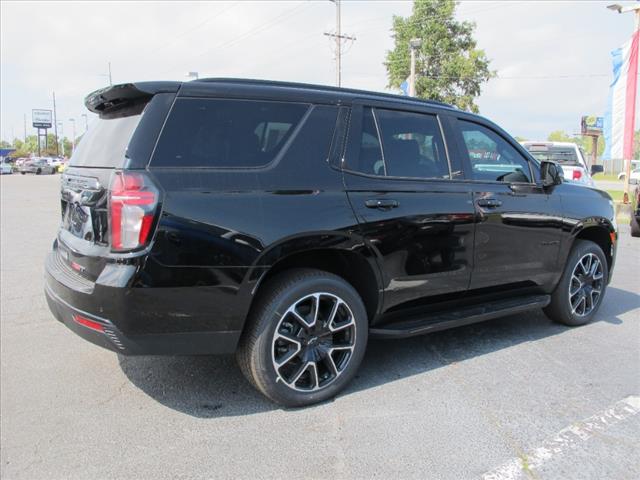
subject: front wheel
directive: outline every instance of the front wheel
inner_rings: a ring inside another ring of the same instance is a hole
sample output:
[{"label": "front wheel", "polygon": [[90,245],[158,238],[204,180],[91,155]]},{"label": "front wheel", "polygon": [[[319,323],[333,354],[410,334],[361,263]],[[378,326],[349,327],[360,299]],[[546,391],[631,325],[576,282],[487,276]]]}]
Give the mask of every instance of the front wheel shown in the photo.
[{"label": "front wheel", "polygon": [[368,334],[368,322],[364,304],[355,289],[340,277],[323,271],[304,269],[296,269],[279,274],[264,286],[264,292],[253,309],[238,350],[238,362],[244,374],[257,389],[274,402],[290,407],[299,407],[323,401],[336,395],[354,376],[365,352]]},{"label": "front wheel", "polygon": [[571,326],[578,326],[589,323],[601,305],[606,290],[608,275],[608,265],[603,251],[596,243],[585,240],[576,240],[568,259],[562,276],[551,297],[551,302],[544,310],[545,314],[554,321]]}]

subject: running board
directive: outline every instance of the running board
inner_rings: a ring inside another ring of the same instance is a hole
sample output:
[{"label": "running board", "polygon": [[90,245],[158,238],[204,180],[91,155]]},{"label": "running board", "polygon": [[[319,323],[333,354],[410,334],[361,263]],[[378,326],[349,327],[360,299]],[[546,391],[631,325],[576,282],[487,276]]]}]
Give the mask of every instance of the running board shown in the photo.
[{"label": "running board", "polygon": [[533,295],[489,302],[480,305],[467,307],[461,309],[434,313],[427,316],[414,315],[405,320],[399,321],[369,330],[369,336],[377,338],[403,338],[420,335],[483,321],[512,314],[545,307],[550,303],[550,295]]}]

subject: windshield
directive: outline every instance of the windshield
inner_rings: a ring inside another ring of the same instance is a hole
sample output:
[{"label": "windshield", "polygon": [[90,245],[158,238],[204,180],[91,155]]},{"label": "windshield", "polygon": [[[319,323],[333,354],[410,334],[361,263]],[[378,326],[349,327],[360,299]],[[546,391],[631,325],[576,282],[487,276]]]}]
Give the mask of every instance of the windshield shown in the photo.
[{"label": "windshield", "polygon": [[525,145],[525,148],[539,161],[545,160],[548,161],[552,161],[567,165],[580,165],[576,149],[577,148],[569,146],[565,147],[558,146],[536,145]]},{"label": "windshield", "polygon": [[118,168],[124,165],[126,149],[131,138],[141,118],[141,112],[137,114],[115,118],[99,118],[83,136],[70,160],[70,166],[79,167],[101,167]]}]

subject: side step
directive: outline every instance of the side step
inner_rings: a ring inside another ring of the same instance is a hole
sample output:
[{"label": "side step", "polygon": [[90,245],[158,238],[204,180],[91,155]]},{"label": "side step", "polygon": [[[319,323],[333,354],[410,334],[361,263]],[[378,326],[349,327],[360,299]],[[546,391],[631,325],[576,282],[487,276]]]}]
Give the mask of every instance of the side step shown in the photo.
[{"label": "side step", "polygon": [[488,302],[480,305],[465,307],[461,309],[434,313],[427,316],[411,316],[405,320],[399,321],[369,330],[369,336],[376,338],[403,338],[420,335],[474,323],[521,312],[546,307],[550,301],[550,295],[529,295],[503,300]]}]

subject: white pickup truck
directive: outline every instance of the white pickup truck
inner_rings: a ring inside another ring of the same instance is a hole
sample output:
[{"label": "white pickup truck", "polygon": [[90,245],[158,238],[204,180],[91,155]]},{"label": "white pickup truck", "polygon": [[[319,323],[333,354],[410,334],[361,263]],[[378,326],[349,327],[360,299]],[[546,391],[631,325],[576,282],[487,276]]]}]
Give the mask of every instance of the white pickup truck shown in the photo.
[{"label": "white pickup truck", "polygon": [[520,143],[538,160],[549,160],[554,161],[562,166],[565,181],[577,183],[590,186],[596,186],[591,176],[603,171],[602,165],[592,165],[590,169],[588,168],[584,153],[580,147],[574,143],[567,142],[533,141],[525,141]]}]

